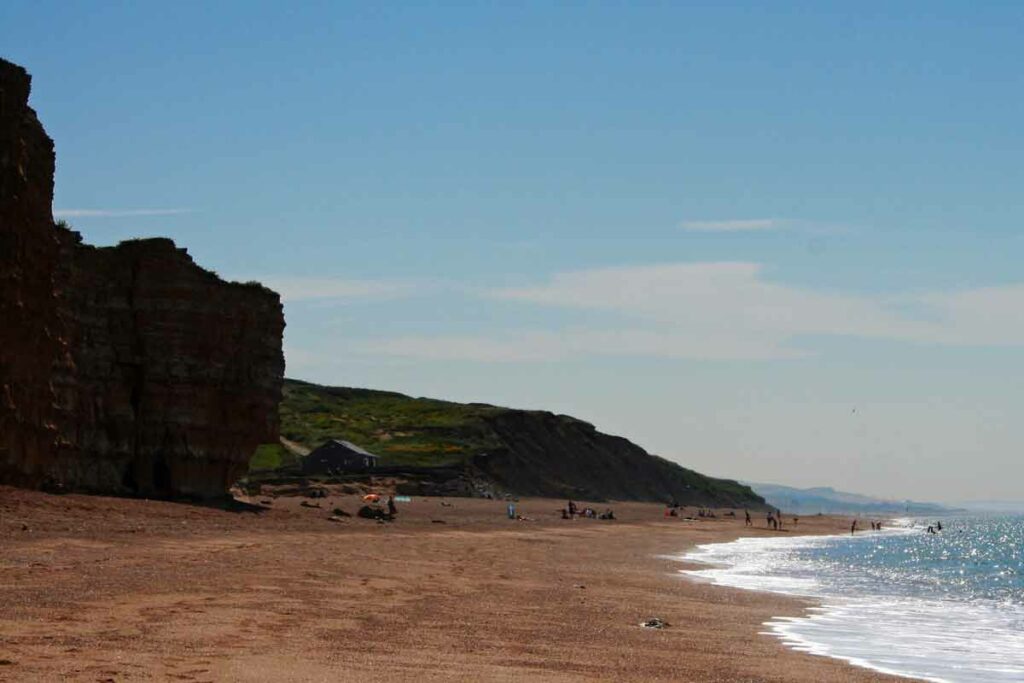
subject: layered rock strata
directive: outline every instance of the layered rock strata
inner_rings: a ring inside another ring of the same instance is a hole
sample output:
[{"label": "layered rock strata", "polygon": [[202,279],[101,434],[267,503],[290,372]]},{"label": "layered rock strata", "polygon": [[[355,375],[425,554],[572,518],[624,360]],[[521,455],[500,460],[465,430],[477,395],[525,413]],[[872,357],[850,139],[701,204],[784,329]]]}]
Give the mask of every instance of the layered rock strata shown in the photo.
[{"label": "layered rock strata", "polygon": [[221,495],[245,470],[257,444],[276,441],[284,363],[281,347],[284,322],[279,295],[257,284],[228,283],[198,266],[168,239],[135,240],[104,249],[83,245],[78,234],[54,224],[52,213],[54,146],[28,104],[30,78],[23,69],[0,59],[0,481],[19,485],[134,495],[208,497]]}]

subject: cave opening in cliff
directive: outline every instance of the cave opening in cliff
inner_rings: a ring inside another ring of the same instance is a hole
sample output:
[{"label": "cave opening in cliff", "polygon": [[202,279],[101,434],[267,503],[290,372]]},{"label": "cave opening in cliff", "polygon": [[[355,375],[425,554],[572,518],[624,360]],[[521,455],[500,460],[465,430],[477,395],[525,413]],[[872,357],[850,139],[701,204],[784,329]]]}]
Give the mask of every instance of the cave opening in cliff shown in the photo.
[{"label": "cave opening in cliff", "polygon": [[121,483],[124,489],[132,495],[152,496],[166,498],[173,496],[174,492],[172,475],[170,465],[162,454],[151,458],[147,457],[139,457],[125,468]]}]

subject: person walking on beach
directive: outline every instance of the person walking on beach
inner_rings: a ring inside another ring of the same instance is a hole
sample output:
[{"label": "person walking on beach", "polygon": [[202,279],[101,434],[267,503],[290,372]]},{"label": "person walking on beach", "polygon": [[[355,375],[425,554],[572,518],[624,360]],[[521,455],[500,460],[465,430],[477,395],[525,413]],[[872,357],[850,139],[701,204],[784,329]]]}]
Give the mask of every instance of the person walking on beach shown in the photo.
[{"label": "person walking on beach", "polygon": [[851,527],[851,536],[855,533],[857,525],[857,521],[855,518],[852,522]]},{"label": "person walking on beach", "polygon": [[745,510],[745,526],[752,526],[752,522],[751,517],[749,510]]},{"label": "person walking on beach", "polygon": [[397,509],[393,495],[390,495],[387,502],[388,511],[389,515],[393,518],[397,515]]}]

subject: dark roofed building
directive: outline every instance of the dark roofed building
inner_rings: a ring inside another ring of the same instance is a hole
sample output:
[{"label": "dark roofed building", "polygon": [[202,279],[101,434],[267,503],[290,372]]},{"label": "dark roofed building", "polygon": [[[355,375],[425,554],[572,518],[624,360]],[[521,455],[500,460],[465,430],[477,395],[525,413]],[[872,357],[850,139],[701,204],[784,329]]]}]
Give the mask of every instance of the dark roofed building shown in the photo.
[{"label": "dark roofed building", "polygon": [[303,458],[302,463],[303,474],[338,474],[352,472],[364,472],[373,469],[376,465],[378,457],[348,441],[335,439],[330,439]]}]

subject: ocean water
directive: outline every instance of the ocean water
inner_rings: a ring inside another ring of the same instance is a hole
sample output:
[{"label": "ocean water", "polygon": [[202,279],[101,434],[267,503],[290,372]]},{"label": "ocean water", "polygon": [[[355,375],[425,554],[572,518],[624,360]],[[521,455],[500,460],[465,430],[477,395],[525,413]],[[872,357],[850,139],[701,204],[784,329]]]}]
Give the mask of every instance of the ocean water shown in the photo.
[{"label": "ocean water", "polygon": [[942,518],[943,531],[934,536],[924,530],[933,521],[901,520],[899,527],[876,532],[865,531],[853,536],[800,537],[770,536],[740,539],[734,542],[701,546],[681,558],[709,566],[683,573],[723,585],[817,598],[822,604],[798,618],[777,618],[766,624],[768,631],[795,649],[838,658],[880,671],[932,681],[981,682],[1024,681],[1024,516]]}]

